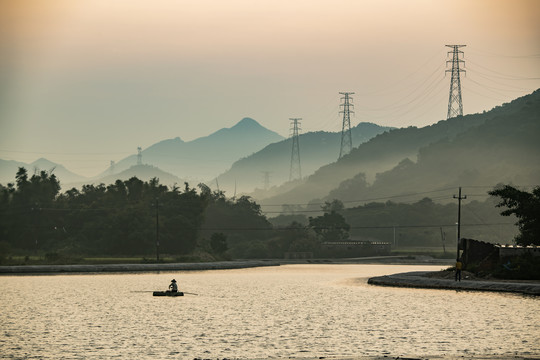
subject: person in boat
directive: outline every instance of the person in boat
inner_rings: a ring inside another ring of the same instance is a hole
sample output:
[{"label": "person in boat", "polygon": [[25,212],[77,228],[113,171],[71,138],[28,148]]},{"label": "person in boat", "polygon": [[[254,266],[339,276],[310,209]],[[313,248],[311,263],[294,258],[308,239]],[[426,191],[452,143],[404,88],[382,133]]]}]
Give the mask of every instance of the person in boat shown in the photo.
[{"label": "person in boat", "polygon": [[174,278],[171,282],[171,284],[169,286],[169,291],[172,292],[178,292],[178,288],[177,283],[175,279]]}]

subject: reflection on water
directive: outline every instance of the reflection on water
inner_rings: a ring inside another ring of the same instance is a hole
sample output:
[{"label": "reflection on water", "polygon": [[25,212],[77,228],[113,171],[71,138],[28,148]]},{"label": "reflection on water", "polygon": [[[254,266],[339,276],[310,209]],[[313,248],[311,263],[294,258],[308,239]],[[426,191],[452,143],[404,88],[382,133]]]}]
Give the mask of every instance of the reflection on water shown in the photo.
[{"label": "reflection on water", "polygon": [[[398,355],[515,355],[540,354],[540,318],[537,298],[508,294],[375,287],[367,284],[367,277],[407,271],[437,270],[441,267],[370,265],[289,265],[279,267],[235,270],[141,274],[29,276],[0,277],[0,355],[9,358],[68,358],[73,359],[148,358],[160,359],[305,357]],[[177,298],[153,297],[151,292],[132,292],[140,291],[165,290],[173,277],[178,280],[180,290],[199,294]]]}]

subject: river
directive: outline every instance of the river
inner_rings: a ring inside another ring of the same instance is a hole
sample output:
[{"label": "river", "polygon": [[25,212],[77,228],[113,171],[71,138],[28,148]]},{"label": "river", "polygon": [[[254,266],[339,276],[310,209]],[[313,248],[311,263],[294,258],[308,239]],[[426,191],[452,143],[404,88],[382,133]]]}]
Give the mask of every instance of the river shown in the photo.
[{"label": "river", "polygon": [[[148,273],[11,276],[0,276],[0,353],[2,358],[13,359],[31,358],[50,359],[151,359],[238,358],[245,359],[386,356],[516,356],[540,355],[540,310],[538,298],[514,294],[378,287],[367,284],[367,278],[401,272],[425,270],[439,270],[441,266],[379,265],[285,265],[287,266],[229,270]],[[153,297],[150,291],[166,289],[172,277],[178,281],[180,290],[192,293],[182,297]]]}]

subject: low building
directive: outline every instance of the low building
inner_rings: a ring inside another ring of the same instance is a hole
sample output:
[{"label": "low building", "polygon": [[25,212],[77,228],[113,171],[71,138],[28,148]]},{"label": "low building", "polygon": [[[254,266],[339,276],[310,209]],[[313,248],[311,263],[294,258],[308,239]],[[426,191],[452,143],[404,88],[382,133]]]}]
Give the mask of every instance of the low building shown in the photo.
[{"label": "low building", "polygon": [[533,245],[528,246],[504,245],[494,244],[471,239],[462,238],[460,241],[459,248],[462,252],[461,258],[465,269],[469,268],[473,266],[478,270],[488,270],[492,269],[504,260],[504,259],[523,255],[528,253],[535,257],[540,256],[540,247]]},{"label": "low building", "polygon": [[499,252],[499,256],[501,259],[510,257],[519,256],[523,255],[527,253],[535,257],[540,257],[540,246],[532,245],[527,246],[505,245],[495,245]]},{"label": "low building", "polygon": [[285,252],[284,257],[284,259],[313,259],[313,252]]},{"label": "low building", "polygon": [[379,256],[390,255],[391,249],[391,244],[386,242],[357,241],[353,240],[344,240],[346,241],[326,242],[321,243],[321,250],[324,257],[347,258],[354,257]]}]

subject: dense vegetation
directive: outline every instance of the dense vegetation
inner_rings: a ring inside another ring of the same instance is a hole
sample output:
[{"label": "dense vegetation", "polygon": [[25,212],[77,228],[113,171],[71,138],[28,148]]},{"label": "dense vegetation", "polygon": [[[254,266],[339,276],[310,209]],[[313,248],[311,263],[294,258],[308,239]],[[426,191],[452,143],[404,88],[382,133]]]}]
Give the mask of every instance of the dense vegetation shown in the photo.
[{"label": "dense vegetation", "polygon": [[540,111],[540,89],[530,94],[483,113],[456,117],[420,128],[413,127],[396,129],[383,133],[362,144],[337,161],[320,168],[311,175],[292,187],[288,184],[278,189],[273,189],[266,194],[255,194],[262,204],[319,202],[336,199],[346,202],[352,199],[378,199],[396,195],[411,194],[466,185],[470,186],[492,188],[499,183],[527,185],[538,184],[540,177],[540,143],[537,138],[540,131],[539,115]]},{"label": "dense vegetation", "polygon": [[[62,261],[84,256],[143,256],[156,259],[158,251],[164,256],[175,259],[201,259],[201,255],[208,260],[232,257],[249,258],[282,257],[284,252],[276,251],[275,243],[289,243],[290,234],[275,231],[257,204],[247,196],[231,199],[226,198],[222,192],[214,191],[200,183],[197,190],[186,183],[183,189],[161,185],[155,178],[145,182],[133,177],[125,181],[118,180],[112,185],[84,185],[80,190],[73,188],[60,194],[60,183],[56,176],[43,171],[30,177],[25,168],[20,168],[16,175],[16,181],[5,186],[0,185],[0,258],[15,255],[23,256],[33,255],[44,256],[50,261]],[[282,251],[290,250],[288,245]]]},{"label": "dense vegetation", "polygon": [[[446,236],[446,246],[454,248],[457,204],[438,204],[427,198],[414,203],[374,202],[346,209],[339,199],[321,204],[315,216],[307,217],[300,206],[287,206],[285,210],[291,212],[269,219],[262,213],[260,205],[247,196],[228,198],[221,192],[212,190],[203,183],[192,189],[186,182],[183,188],[163,186],[156,178],[145,182],[135,177],[108,185],[86,185],[79,189],[73,188],[62,193],[59,181],[55,175],[42,171],[30,176],[24,168],[19,168],[13,184],[0,185],[0,259],[12,256],[41,256],[51,262],[84,257],[118,257],[137,256],[155,260],[158,250],[164,259],[187,260],[241,258],[283,258],[286,252],[313,252],[315,256],[326,256],[320,244],[325,241],[338,241],[347,239],[390,242],[400,246],[425,246],[442,248],[441,235]],[[495,198],[483,202],[471,201],[462,206],[462,236],[486,241],[506,243],[516,234],[513,224],[498,214]]]},{"label": "dense vegetation", "polygon": [[518,189],[512,186],[507,185],[498,188],[490,192],[490,195],[500,197],[501,199],[500,203],[495,206],[500,207],[504,207],[508,208],[500,213],[504,216],[515,215],[518,220],[516,225],[518,225],[520,232],[515,239],[517,244],[526,246],[531,244],[540,245],[540,186],[535,187],[531,193]]},{"label": "dense vegetation", "polygon": [[[380,241],[389,242],[400,247],[411,247],[415,246],[449,248],[454,249],[456,245],[457,202],[446,204],[437,203],[428,197],[412,203],[401,203],[392,201],[380,202],[369,202],[363,205],[345,208],[342,202],[338,200],[323,203],[322,208],[332,205],[329,211],[333,210],[342,215],[346,223],[351,225],[348,231],[351,239],[363,241]],[[461,236],[493,243],[511,243],[517,232],[512,222],[515,218],[509,219],[501,216],[496,208],[496,201],[493,197],[484,201],[468,200],[463,202],[461,212]],[[270,219],[273,224],[284,227],[292,221],[305,225],[310,224],[307,216],[290,212]]]}]

